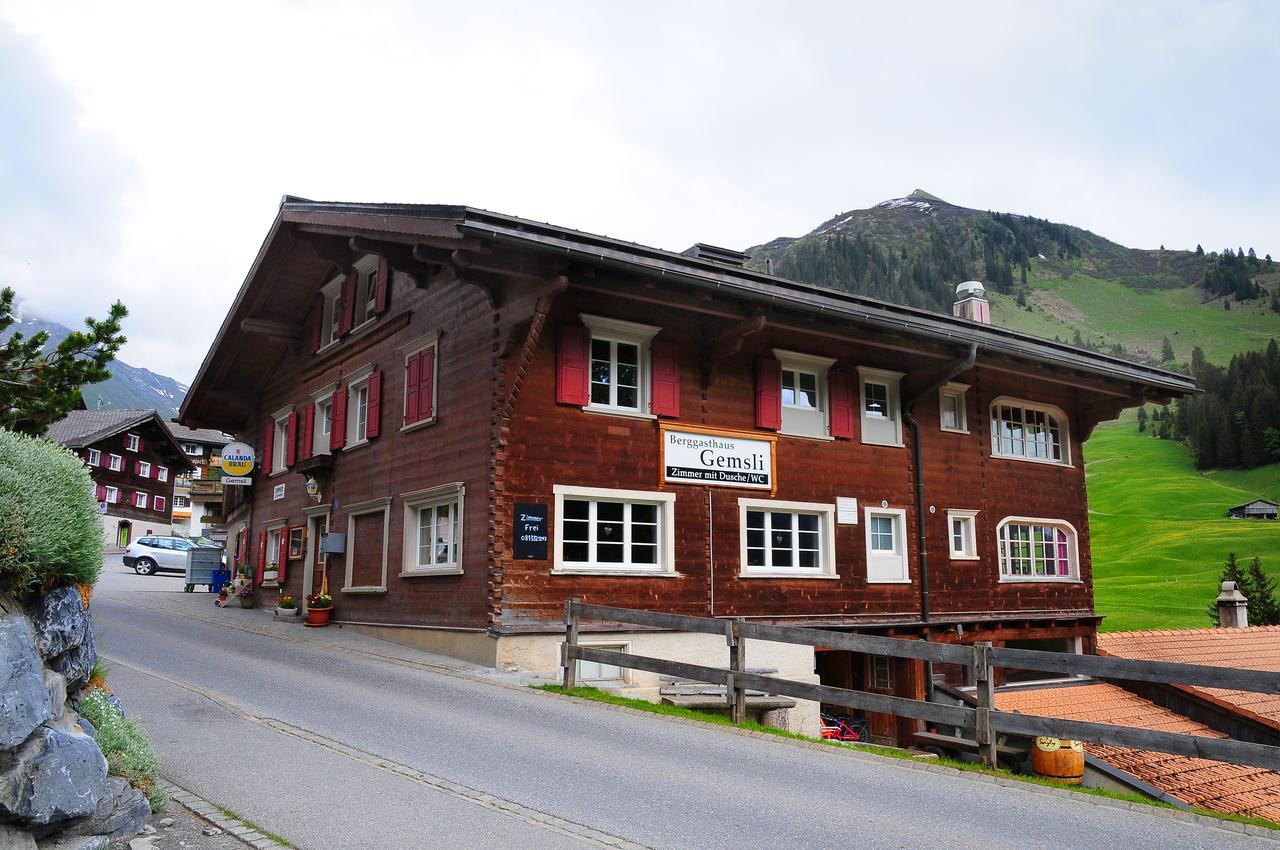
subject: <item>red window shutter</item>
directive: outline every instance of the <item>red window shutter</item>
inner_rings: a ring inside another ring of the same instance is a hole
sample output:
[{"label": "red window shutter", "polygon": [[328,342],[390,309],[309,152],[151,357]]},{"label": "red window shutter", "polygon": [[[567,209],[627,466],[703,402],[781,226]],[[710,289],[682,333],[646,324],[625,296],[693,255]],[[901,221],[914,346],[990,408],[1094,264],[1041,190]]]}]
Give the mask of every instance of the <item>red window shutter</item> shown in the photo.
[{"label": "red window shutter", "polygon": [[155,496],[153,499],[154,509],[158,512],[162,512],[165,510],[166,502],[165,498],[162,496]]},{"label": "red window shutter", "polygon": [[380,370],[371,375],[368,382],[367,405],[366,436],[371,439],[380,435],[380,418],[381,396],[382,374]]},{"label": "red window shutter", "polygon": [[330,450],[337,450],[344,447],[346,434],[347,395],[347,387],[340,387],[333,395],[331,405],[331,421]]},{"label": "red window shutter", "polygon": [[830,436],[835,438],[852,439],[854,426],[854,405],[852,376],[839,371],[831,371],[828,376],[830,403]]},{"label": "red window shutter", "polygon": [[559,327],[559,336],[557,377],[557,403],[578,406],[586,406],[589,402],[589,366],[591,337],[588,329],[582,326],[565,324]]},{"label": "red window shutter", "polygon": [[418,398],[418,421],[431,419],[434,414],[434,380],[436,368],[436,348],[433,346],[419,353],[420,363],[420,376]]},{"label": "red window shutter", "polygon": [[142,466],[142,462],[135,459],[134,468],[134,476],[141,476]]},{"label": "red window shutter", "polygon": [[781,365],[778,360],[760,356],[757,360],[756,377],[756,427],[775,431],[781,428],[782,420],[781,397]]},{"label": "red window shutter", "polygon": [[391,279],[391,270],[385,257],[380,257],[377,272],[377,282],[375,294],[375,313],[380,314],[387,310],[389,290]]},{"label": "red window shutter", "polygon": [[311,327],[311,349],[314,354],[321,346],[325,302],[322,294],[316,297],[313,312]]},{"label": "red window shutter", "polygon": [[265,569],[267,550],[267,532],[264,530],[260,532],[256,568],[256,581],[259,585],[263,580]]},{"label": "red window shutter", "polygon": [[286,430],[285,463],[286,467],[291,467],[295,465],[297,458],[297,437],[298,415],[296,411],[292,411],[289,415],[287,422]]},{"label": "red window shutter", "polygon": [[300,447],[298,458],[304,460],[313,456],[314,437],[314,427],[316,406],[313,402],[305,410],[303,418],[303,426],[302,443]]},{"label": "red window shutter", "polygon": [[106,501],[106,486],[102,484],[98,484],[95,489],[96,491],[96,499],[99,501]]},{"label": "red window shutter", "polygon": [[404,424],[408,425],[418,421],[418,414],[421,373],[422,351],[410,356],[407,360],[405,370],[405,397]]},{"label": "red window shutter", "polygon": [[137,451],[141,453],[145,448],[145,444],[143,439],[139,436],[137,444]]},{"label": "red window shutter", "polygon": [[651,384],[651,413],[657,416],[680,417],[680,376],[679,349],[675,343],[663,341],[653,341],[650,348]]},{"label": "red window shutter", "polygon": [[160,475],[160,471],[161,467],[159,465],[153,464],[151,468],[151,477],[159,481]]},{"label": "red window shutter", "polygon": [[279,545],[279,549],[277,558],[278,574],[277,581],[282,587],[285,583],[288,548],[288,538],[287,525],[280,530]]},{"label": "red window shutter", "polygon": [[345,278],[341,288],[340,305],[340,317],[338,330],[339,336],[345,336],[353,329],[356,286],[356,273],[353,269]]},{"label": "red window shutter", "polygon": [[269,475],[273,472],[272,465],[274,442],[275,423],[272,421],[268,421],[264,428],[262,447],[261,467],[264,475]]}]

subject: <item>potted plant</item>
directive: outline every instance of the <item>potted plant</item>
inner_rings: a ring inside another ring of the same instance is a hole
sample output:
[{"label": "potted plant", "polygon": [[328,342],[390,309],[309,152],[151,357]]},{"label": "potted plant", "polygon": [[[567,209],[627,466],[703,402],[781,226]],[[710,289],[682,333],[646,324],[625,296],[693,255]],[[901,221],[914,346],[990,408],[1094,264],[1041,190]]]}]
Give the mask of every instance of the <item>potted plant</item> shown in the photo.
[{"label": "potted plant", "polygon": [[323,591],[319,593],[306,595],[307,609],[307,617],[305,625],[311,627],[322,627],[328,624],[333,609],[332,597]]},{"label": "potted plant", "polygon": [[279,575],[278,564],[274,563],[269,563],[264,566],[263,579],[264,582],[270,582],[277,581]]},{"label": "potted plant", "polygon": [[296,597],[286,594],[281,596],[277,605],[275,613],[280,616],[285,617],[297,617],[300,611]]},{"label": "potted plant", "polygon": [[251,583],[246,582],[237,589],[236,595],[242,608],[254,608],[256,601],[253,587]]}]

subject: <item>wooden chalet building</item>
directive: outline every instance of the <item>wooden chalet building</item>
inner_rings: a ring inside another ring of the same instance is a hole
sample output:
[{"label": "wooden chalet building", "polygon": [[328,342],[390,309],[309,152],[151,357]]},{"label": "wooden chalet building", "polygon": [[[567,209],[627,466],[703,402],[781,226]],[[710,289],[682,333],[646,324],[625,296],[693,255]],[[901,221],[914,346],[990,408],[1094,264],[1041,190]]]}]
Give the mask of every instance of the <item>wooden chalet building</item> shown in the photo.
[{"label": "wooden chalet building", "polygon": [[50,426],[45,436],[73,450],[88,465],[102,515],[104,540],[109,551],[121,551],[136,537],[154,534],[171,535],[175,479],[191,470],[192,466],[165,423],[153,409],[97,409],[73,411]]},{"label": "wooden chalet building", "polygon": [[[287,196],[181,410],[184,424],[256,436],[262,462],[252,489],[228,488],[227,521],[243,556],[290,593],[311,592],[326,569],[339,623],[504,668],[555,671],[565,599],[716,617],[740,617],[858,632],[1093,651],[1095,631],[1082,443],[1097,424],[1144,402],[1164,403],[1195,389],[1185,376],[956,317],[895,305],[746,270],[743,254],[700,244],[679,254],[467,207],[313,202]],[[913,696],[925,691],[924,669],[909,662],[773,645],[753,649],[751,663],[810,680]],[[723,639],[615,629],[589,633],[587,642],[702,663],[724,664]],[[315,544],[324,530],[346,534],[342,553],[324,556]],[[582,675],[652,686],[638,675],[600,667]],[[961,312],[982,319],[987,303],[970,286]]]}]

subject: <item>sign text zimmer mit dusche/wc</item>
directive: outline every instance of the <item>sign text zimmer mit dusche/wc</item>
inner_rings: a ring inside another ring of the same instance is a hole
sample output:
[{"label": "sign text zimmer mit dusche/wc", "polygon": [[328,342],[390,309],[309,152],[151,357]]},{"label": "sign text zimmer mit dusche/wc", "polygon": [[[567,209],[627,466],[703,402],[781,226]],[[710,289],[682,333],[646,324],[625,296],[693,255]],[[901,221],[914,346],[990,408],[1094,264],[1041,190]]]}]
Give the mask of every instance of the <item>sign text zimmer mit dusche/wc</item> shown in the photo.
[{"label": "sign text zimmer mit dusche/wc", "polygon": [[770,490],[773,485],[772,441],[709,433],[692,433],[671,429],[663,431],[663,448],[664,482],[695,483]]}]

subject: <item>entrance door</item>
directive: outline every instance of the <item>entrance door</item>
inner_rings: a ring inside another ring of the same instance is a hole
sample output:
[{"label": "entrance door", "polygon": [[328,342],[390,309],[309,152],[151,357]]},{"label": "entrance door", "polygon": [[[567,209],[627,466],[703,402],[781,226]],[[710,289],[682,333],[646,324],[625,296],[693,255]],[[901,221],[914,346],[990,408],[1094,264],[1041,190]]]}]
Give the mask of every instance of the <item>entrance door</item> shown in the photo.
[{"label": "entrance door", "polygon": [[122,548],[127,547],[131,541],[131,522],[127,520],[118,522],[117,535],[117,547]]},{"label": "entrance door", "polygon": [[304,569],[302,589],[304,596],[320,592],[324,585],[324,572],[327,567],[326,558],[320,551],[322,536],[327,532],[328,524],[327,515],[308,517],[308,546],[304,564]]}]

